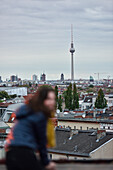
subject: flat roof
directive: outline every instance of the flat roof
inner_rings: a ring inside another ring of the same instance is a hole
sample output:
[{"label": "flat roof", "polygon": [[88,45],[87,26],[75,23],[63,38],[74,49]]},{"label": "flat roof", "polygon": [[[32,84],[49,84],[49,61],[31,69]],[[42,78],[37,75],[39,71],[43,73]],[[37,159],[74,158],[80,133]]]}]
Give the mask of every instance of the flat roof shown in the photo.
[{"label": "flat roof", "polygon": [[6,90],[13,89],[24,88],[28,88],[26,87],[0,87],[0,91],[5,91]]},{"label": "flat roof", "polygon": [[82,118],[68,117],[58,117],[58,121],[66,121],[79,122],[87,122],[100,123],[113,123],[113,120],[110,120],[106,119],[108,120],[103,119],[89,118]]}]

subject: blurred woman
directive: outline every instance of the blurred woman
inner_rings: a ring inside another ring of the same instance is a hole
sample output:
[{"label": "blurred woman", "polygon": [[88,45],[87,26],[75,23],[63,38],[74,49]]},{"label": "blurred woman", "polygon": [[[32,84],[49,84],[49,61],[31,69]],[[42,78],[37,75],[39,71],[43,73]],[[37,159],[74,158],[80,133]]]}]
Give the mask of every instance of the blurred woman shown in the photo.
[{"label": "blurred woman", "polygon": [[[52,111],[55,111],[55,104],[56,106],[55,99],[55,93],[53,89],[49,87],[43,86],[36,93],[30,100],[28,104],[24,104],[20,107],[16,113],[16,119],[15,124],[7,138],[5,147],[6,151],[6,161],[7,169],[10,170],[40,170],[44,169],[53,170],[57,169],[55,168],[56,166],[54,162],[50,162],[47,155],[47,147],[46,149],[47,143],[46,131],[47,121],[49,117],[50,119]],[[36,152],[38,151],[40,155],[40,159],[36,157]]]}]

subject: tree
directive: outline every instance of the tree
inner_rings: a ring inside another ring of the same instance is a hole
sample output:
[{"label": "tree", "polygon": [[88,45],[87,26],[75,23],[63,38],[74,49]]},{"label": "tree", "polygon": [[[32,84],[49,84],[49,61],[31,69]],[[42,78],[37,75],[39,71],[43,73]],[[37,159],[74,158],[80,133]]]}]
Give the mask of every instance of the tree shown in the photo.
[{"label": "tree", "polygon": [[61,113],[62,111],[62,104],[63,101],[62,98],[61,94],[58,98],[58,108],[60,111]]},{"label": "tree", "polygon": [[70,110],[74,110],[75,108],[79,108],[79,97],[77,91],[77,89],[75,84],[74,82],[73,89],[72,91],[72,85],[70,82],[70,84],[67,88],[67,89],[64,94],[65,103],[65,107]]},{"label": "tree", "polygon": [[18,96],[15,94],[11,95],[10,94],[10,98],[16,98]]},{"label": "tree", "polygon": [[70,82],[70,84],[67,88],[65,95],[65,104],[67,109],[71,110],[72,108],[72,97],[73,99],[72,92],[72,84]]},{"label": "tree", "polygon": [[7,99],[11,98],[10,97],[6,91],[1,91],[0,94],[0,99],[6,98]]},{"label": "tree", "polygon": [[72,84],[70,83],[68,91],[68,97],[69,101],[68,99],[69,105],[69,110],[72,110],[73,98],[72,88]]},{"label": "tree", "polygon": [[56,84],[55,89],[56,101],[56,105],[58,105],[58,88]]},{"label": "tree", "polygon": [[38,87],[38,84],[36,82],[35,87]]},{"label": "tree", "polygon": [[33,86],[32,85],[31,81],[30,83],[29,81],[29,87]]},{"label": "tree", "polygon": [[90,84],[89,86],[90,88],[94,88],[94,85]]},{"label": "tree", "polygon": [[96,97],[95,106],[96,108],[101,109],[105,108],[107,105],[107,101],[104,97],[104,94],[102,89],[99,89],[97,99]]},{"label": "tree", "polygon": [[67,96],[68,98],[67,94],[67,90],[63,92],[63,96],[65,104],[65,108],[68,108],[68,103],[67,100],[68,102]]},{"label": "tree", "polygon": [[79,97],[77,91],[76,84],[74,82],[73,89],[73,105],[72,109],[74,110],[75,108],[79,108]]}]

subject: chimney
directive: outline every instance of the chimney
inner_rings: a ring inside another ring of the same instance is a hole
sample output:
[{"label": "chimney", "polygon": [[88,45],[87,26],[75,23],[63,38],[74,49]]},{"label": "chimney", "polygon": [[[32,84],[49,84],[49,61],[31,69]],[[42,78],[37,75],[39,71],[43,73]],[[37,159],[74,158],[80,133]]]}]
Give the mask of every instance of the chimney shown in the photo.
[{"label": "chimney", "polygon": [[76,144],[74,147],[74,152],[77,152],[78,150],[78,146]]},{"label": "chimney", "polygon": [[80,130],[82,130],[82,126],[80,126]]},{"label": "chimney", "polygon": [[73,135],[77,135],[78,134],[78,130],[74,129],[72,131],[71,129],[69,140],[71,140],[72,139]]},{"label": "chimney", "polygon": [[97,111],[95,110],[93,113],[93,117],[96,118]]},{"label": "chimney", "polygon": [[63,128],[65,128],[65,125],[63,125]]},{"label": "chimney", "polygon": [[106,131],[104,130],[98,130],[97,133],[97,138],[96,142],[97,142],[101,141],[99,140],[106,136]]},{"label": "chimney", "polygon": [[71,127],[69,126],[67,127],[71,129]]}]

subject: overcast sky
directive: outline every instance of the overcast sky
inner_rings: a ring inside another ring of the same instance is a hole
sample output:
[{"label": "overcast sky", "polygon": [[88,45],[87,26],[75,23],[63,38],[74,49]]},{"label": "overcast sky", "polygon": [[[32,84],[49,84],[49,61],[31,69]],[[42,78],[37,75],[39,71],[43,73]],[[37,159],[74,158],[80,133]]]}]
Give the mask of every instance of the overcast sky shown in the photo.
[{"label": "overcast sky", "polygon": [[88,78],[91,74],[94,78],[98,78],[94,73],[100,72],[105,74],[100,74],[100,78],[106,78],[109,74],[113,79],[113,0],[0,0],[0,75],[2,76],[3,80],[13,74],[16,74],[23,79],[26,78],[30,79],[32,74],[37,74],[39,79],[41,73],[43,72],[47,74],[47,79],[59,79],[61,73],[64,73],[66,79],[70,78],[71,68],[71,59],[69,51],[71,38],[71,29],[71,24],[73,24],[75,55],[74,56],[74,65],[75,79],[82,78]]}]

